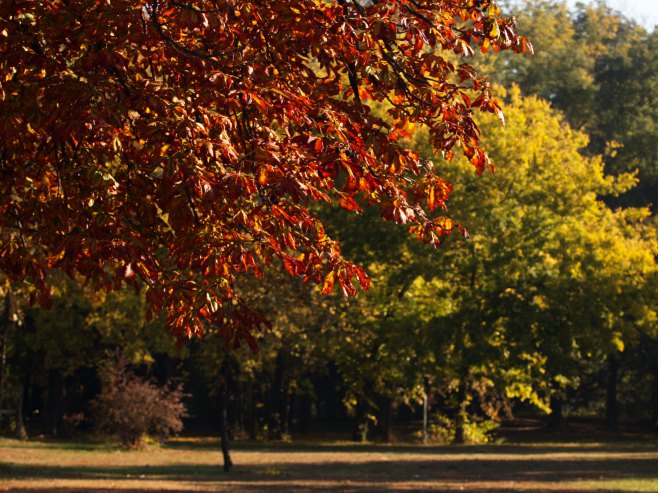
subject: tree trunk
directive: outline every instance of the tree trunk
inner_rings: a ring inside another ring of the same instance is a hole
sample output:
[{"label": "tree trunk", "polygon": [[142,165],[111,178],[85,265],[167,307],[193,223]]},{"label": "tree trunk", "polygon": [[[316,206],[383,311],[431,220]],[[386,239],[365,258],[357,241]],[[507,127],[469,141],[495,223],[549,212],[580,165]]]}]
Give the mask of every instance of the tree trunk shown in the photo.
[{"label": "tree trunk", "polygon": [[608,426],[615,427],[618,425],[618,421],[619,415],[617,395],[618,391],[619,361],[617,357],[614,353],[610,353],[607,358],[608,368],[608,376],[606,398],[606,422]]},{"label": "tree trunk", "polygon": [[466,422],[467,388],[466,382],[463,378],[459,386],[457,396],[457,404],[458,402],[457,414],[455,420],[455,431],[454,444],[465,444],[465,426]]},{"label": "tree trunk", "polygon": [[364,443],[367,442],[369,429],[369,423],[366,410],[366,405],[360,402],[356,405],[355,416],[353,435],[353,440],[360,443]]},{"label": "tree trunk", "polygon": [[392,441],[393,437],[392,429],[393,425],[393,403],[391,398],[385,397],[383,400],[381,408],[382,408],[382,438],[385,443],[389,443]]},{"label": "tree trunk", "polygon": [[247,383],[247,396],[249,413],[248,418],[248,435],[250,440],[256,440],[258,435],[259,430],[258,407],[257,403],[259,396],[259,394],[252,381]]},{"label": "tree trunk", "polygon": [[548,417],[547,424],[549,428],[554,428],[558,427],[562,425],[564,421],[563,410],[563,398],[559,395],[552,395],[550,399],[550,406],[551,412]]},{"label": "tree trunk", "polygon": [[244,436],[246,432],[245,419],[245,415],[244,411],[245,407],[245,398],[244,383],[242,383],[236,388],[237,395],[234,400],[235,404],[234,406],[235,420],[236,426],[239,431],[241,436]]},{"label": "tree trunk", "polygon": [[305,394],[300,398],[299,411],[299,431],[301,434],[305,434],[309,431],[309,426],[312,420],[312,401],[310,395]]},{"label": "tree trunk", "polygon": [[17,439],[24,441],[28,439],[28,436],[24,422],[23,416],[24,396],[26,391],[25,386],[21,386],[21,388],[16,401],[16,428],[15,433]]},{"label": "tree trunk", "polygon": [[13,303],[11,291],[10,289],[5,297],[2,319],[0,321],[0,327],[2,331],[0,335],[0,419],[0,430],[2,430],[3,402],[5,399],[5,379],[7,360],[7,349],[9,332],[13,322]]},{"label": "tree trunk", "polygon": [[284,384],[282,389],[282,393],[280,397],[280,409],[279,413],[280,417],[280,439],[288,436],[290,432],[290,414],[291,398],[288,385]]},{"label": "tree trunk", "polygon": [[9,321],[5,319],[0,322],[2,333],[0,336],[0,342],[1,346],[0,351],[0,430],[2,430],[3,407],[3,403],[5,396],[4,387],[6,368],[6,363],[7,343],[9,328]]},{"label": "tree trunk", "polygon": [[42,420],[44,434],[52,436],[57,436],[59,431],[59,423],[61,418],[62,392],[62,379],[60,373],[56,370],[50,370],[48,376],[48,383],[45,407],[43,414],[43,422]]},{"label": "tree trunk", "polygon": [[652,418],[652,426],[655,433],[658,434],[658,362],[654,361],[652,367],[652,385],[651,396]]},{"label": "tree trunk", "polygon": [[284,360],[283,355],[280,351],[275,360],[275,368],[272,385],[270,389],[269,403],[270,405],[270,412],[268,422],[268,438],[272,440],[278,440],[282,438],[283,417],[282,412],[285,399],[283,385],[283,372]]},{"label": "tree trunk", "polygon": [[291,387],[287,386],[287,394],[288,392],[286,415],[286,429],[285,434],[291,435],[295,430],[295,425],[297,422],[298,396],[295,394],[290,392],[290,388]]},{"label": "tree trunk", "polygon": [[422,428],[422,439],[424,444],[428,444],[428,399],[427,394],[424,390],[423,395],[423,405]]},{"label": "tree trunk", "polygon": [[229,394],[228,390],[229,384],[229,366],[226,357],[223,362],[221,372],[223,378],[220,395],[220,434],[221,448],[223,456],[223,468],[226,472],[230,471],[233,465],[230,455],[228,428],[228,400]]}]

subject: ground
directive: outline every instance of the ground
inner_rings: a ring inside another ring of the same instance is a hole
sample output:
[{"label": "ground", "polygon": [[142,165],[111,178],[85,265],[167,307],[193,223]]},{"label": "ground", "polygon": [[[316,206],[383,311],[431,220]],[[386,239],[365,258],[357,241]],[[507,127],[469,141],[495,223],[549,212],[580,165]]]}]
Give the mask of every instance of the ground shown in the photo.
[{"label": "ground", "polygon": [[236,467],[231,473],[223,473],[218,441],[208,438],[179,438],[162,447],[138,451],[121,451],[117,447],[95,442],[34,440],[25,443],[10,439],[0,439],[0,492],[131,493],[152,491],[177,492],[219,492],[252,493],[264,491],[282,493],[331,492],[394,492],[463,491],[492,493],[526,491],[534,492],[658,492],[658,441],[651,438],[605,438],[596,440],[555,436],[536,440],[480,446],[445,447],[416,445],[360,445],[337,442],[330,443],[258,444],[240,443],[235,446],[233,457]]}]

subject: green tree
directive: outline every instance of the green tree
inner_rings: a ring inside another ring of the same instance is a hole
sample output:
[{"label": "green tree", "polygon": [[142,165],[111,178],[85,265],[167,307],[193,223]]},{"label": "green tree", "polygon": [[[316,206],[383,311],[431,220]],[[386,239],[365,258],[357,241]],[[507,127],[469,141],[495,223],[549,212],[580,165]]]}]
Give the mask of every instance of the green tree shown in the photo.
[{"label": "green tree", "polygon": [[655,106],[658,99],[658,56],[655,51],[658,47],[658,30],[644,38],[635,42],[632,50],[626,55],[609,55],[598,60],[597,82],[600,88],[596,102],[597,112],[596,126],[593,130],[593,149],[605,155],[606,163],[611,171],[617,173],[638,170],[639,186],[627,198],[626,202],[637,204],[652,205],[655,213],[656,199],[658,192],[658,111]]},{"label": "green tree", "polygon": [[[551,394],[559,395],[567,385],[577,385],[583,362],[593,361],[600,367],[606,356],[623,348],[623,341],[632,338],[632,325],[640,321],[638,308],[632,309],[638,302],[650,312],[654,302],[646,287],[655,270],[656,243],[654,230],[647,225],[647,210],[610,210],[599,197],[623,192],[634,183],[629,174],[614,178],[604,175],[601,158],[584,158],[579,151],[587,145],[586,135],[572,130],[547,102],[534,98],[522,98],[515,88],[506,106],[507,128],[494,128],[492,120],[483,119],[480,125],[490,133],[487,141],[498,164],[496,171],[477,178],[456,167],[446,167],[445,172],[458,187],[450,203],[453,218],[468,226],[469,237],[449,236],[440,257],[417,254],[413,261],[420,263],[421,288],[405,292],[409,312],[424,320],[426,335],[417,337],[434,352],[426,361],[434,361],[434,368],[427,372],[435,376],[450,404],[460,439],[469,412],[495,411],[505,408],[505,398],[523,399],[547,410]],[[487,402],[481,395],[500,396]],[[475,393],[486,386],[488,393]]]},{"label": "green tree", "polygon": [[656,81],[656,33],[648,33],[634,22],[601,1],[590,4],[579,3],[571,11],[563,0],[550,0],[539,2],[524,2],[518,18],[519,30],[532,41],[535,48],[535,57],[501,57],[497,59],[487,59],[483,62],[492,64],[490,70],[494,79],[508,87],[514,82],[520,86],[524,94],[537,95],[551,102],[553,107],[563,112],[572,127],[586,131],[590,136],[590,143],[582,152],[603,157],[609,173],[616,174],[637,170],[640,182],[620,199],[608,199],[609,203],[651,207],[658,192],[658,151],[656,147],[657,117],[654,102],[658,88]]},{"label": "green tree", "polygon": [[600,89],[597,76],[602,67],[599,61],[607,57],[624,57],[634,50],[637,43],[644,39],[646,32],[635,23],[611,8],[603,0],[590,4],[579,3],[571,11],[564,0],[543,0],[539,2],[522,2],[517,18],[519,29],[533,44],[536,54],[532,57],[504,57],[490,60],[492,77],[507,87],[517,84],[525,94],[538,96],[550,102],[557,109],[563,112],[572,127],[588,131],[596,129],[596,120],[599,112],[603,107],[597,99]]},{"label": "green tree", "polygon": [[[651,294],[646,291],[648,281],[655,272],[656,234],[646,220],[649,211],[632,209],[612,211],[599,198],[624,192],[632,183],[631,176],[621,176],[616,179],[604,175],[601,158],[584,158],[578,151],[588,144],[585,135],[570,130],[543,102],[530,98],[523,99],[513,90],[508,110],[508,125],[503,135],[490,144],[500,164],[496,173],[488,177],[492,202],[473,203],[467,200],[464,210],[470,214],[462,220],[471,226],[476,254],[472,263],[481,263],[479,271],[487,278],[488,271],[496,274],[484,283],[485,290],[477,296],[492,324],[504,320],[511,330],[508,334],[513,342],[533,354],[533,346],[545,359],[547,373],[556,384],[578,377],[578,366],[581,360],[604,357],[616,348],[623,349],[623,340],[630,336],[627,320],[633,303],[643,303],[651,307],[655,303]],[[454,208],[461,213],[461,206],[455,203]],[[455,270],[467,272],[475,267]],[[493,139],[498,132],[491,128]]]}]

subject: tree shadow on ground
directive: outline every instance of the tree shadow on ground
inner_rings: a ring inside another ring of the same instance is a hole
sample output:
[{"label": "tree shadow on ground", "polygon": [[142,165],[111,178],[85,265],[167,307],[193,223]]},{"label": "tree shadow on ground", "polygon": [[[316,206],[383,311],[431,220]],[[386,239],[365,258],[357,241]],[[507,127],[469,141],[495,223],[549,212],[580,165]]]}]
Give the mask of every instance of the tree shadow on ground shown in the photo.
[{"label": "tree shadow on ground", "polygon": [[[518,455],[589,454],[593,453],[618,454],[638,453],[650,451],[658,452],[658,444],[645,441],[611,443],[592,440],[590,444],[580,442],[569,445],[554,442],[525,444],[519,443],[453,446],[455,445],[420,445],[333,443],[296,442],[292,443],[278,442],[237,442],[231,445],[235,452],[244,451],[274,453],[282,452],[291,453],[302,452],[315,453],[386,453],[406,455],[430,454],[443,456],[448,455],[469,456],[474,454],[492,456],[513,454]],[[219,439],[200,442],[186,441],[174,441],[167,443],[166,448],[171,450],[190,451],[220,451]]]},{"label": "tree shadow on ground", "polygon": [[375,460],[362,460],[351,462],[346,458],[324,462],[311,460],[305,453],[303,462],[297,462],[293,459],[278,461],[274,451],[269,462],[262,464],[248,464],[236,467],[236,472],[226,475],[218,464],[183,464],[131,466],[49,466],[9,463],[0,466],[0,478],[23,479],[101,479],[105,480],[146,479],[181,482],[192,481],[197,483],[219,481],[259,482],[266,478],[268,482],[285,483],[291,480],[350,481],[385,484],[408,480],[426,483],[438,482],[463,483],[486,481],[503,483],[525,481],[545,483],[624,478],[655,480],[658,488],[658,458],[616,458],[590,457],[567,459],[560,457],[526,459],[485,457],[455,458],[428,457],[416,459],[393,456]]},{"label": "tree shadow on ground", "polygon": [[[27,493],[45,492],[66,493],[133,493],[150,491],[255,493],[265,491],[280,493],[312,493],[328,491],[351,493],[389,492],[466,491],[492,493],[527,491],[538,493],[561,491],[658,492],[658,447],[655,441],[636,442],[598,441],[559,443],[555,441],[478,446],[365,445],[346,443],[261,443],[239,442],[234,446],[236,467],[229,475],[222,470],[219,443],[217,439],[190,438],[173,441],[162,448],[163,455],[150,465],[113,465],[110,453],[118,448],[99,442],[58,441],[42,440],[36,442],[36,449],[61,450],[70,453],[81,452],[80,457],[96,457],[90,462],[69,465],[51,461],[38,463],[21,460],[20,442],[8,442],[7,446],[19,453],[12,462],[0,460],[0,491]],[[123,456],[124,464],[132,455]]]},{"label": "tree shadow on ground", "polygon": [[262,482],[254,484],[230,483],[222,485],[215,485],[210,489],[201,489],[194,487],[159,490],[152,488],[145,489],[137,487],[131,488],[75,487],[54,488],[50,487],[40,488],[21,488],[2,490],[8,493],[124,493],[142,493],[154,491],[174,491],[178,493],[197,493],[201,492],[226,493],[261,493],[265,492],[284,493],[324,493],[329,492],[352,493],[387,493],[402,492],[407,493],[450,492],[491,493],[512,493],[516,492],[549,493],[585,492],[590,493],[641,493],[654,492],[658,490],[641,487],[637,489],[612,489],[606,486],[589,488],[566,489],[551,487],[545,489],[534,487],[530,489],[525,487],[517,488],[510,486],[483,484],[477,484],[472,486],[468,484],[456,485],[413,485],[394,483],[374,486],[370,484],[341,483],[323,484],[286,484]]}]

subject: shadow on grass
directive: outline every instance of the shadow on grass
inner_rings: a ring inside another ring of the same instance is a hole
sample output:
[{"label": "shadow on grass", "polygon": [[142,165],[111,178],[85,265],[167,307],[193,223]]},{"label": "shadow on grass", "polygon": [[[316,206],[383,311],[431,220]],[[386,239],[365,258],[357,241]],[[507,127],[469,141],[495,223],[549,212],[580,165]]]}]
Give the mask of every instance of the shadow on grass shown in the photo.
[{"label": "shadow on grass", "polygon": [[26,443],[33,447],[40,449],[47,449],[80,452],[90,452],[94,451],[103,452],[109,452],[122,450],[119,444],[110,442],[106,440],[95,440],[89,439],[83,440],[71,440],[51,438],[30,438],[29,442],[22,442],[14,439],[0,439],[0,448],[20,449],[24,448]]},{"label": "shadow on grass", "polygon": [[[164,451],[174,452],[166,463],[151,465],[112,465],[109,457],[107,463],[59,465],[55,462],[41,464],[3,461],[0,455],[0,492],[4,480],[20,480],[10,492],[101,493],[133,493],[158,490],[153,483],[162,482],[167,484],[166,490],[187,493],[194,491],[248,493],[267,491],[290,493],[333,491],[358,493],[403,491],[408,492],[455,490],[492,493],[519,491],[575,491],[574,483],[591,482],[592,487],[578,491],[635,492],[658,491],[658,448],[654,442],[566,443],[535,443],[480,446],[437,446],[294,443],[252,443],[238,442],[234,448],[238,464],[233,472],[226,474],[221,467],[218,441],[211,439],[180,439],[163,446]],[[118,447],[99,442],[37,440],[27,445],[13,442],[1,445],[16,449],[34,446],[38,449],[80,452],[81,459],[88,452],[117,451]],[[202,463],[175,463],[176,458],[199,452]],[[97,487],[76,487],[76,480],[88,484],[101,481]],[[64,480],[62,487],[50,487],[51,480]],[[118,487],[108,483],[127,480]],[[513,487],[522,483],[533,486]]]},{"label": "shadow on grass", "polygon": [[[571,445],[559,444],[549,442],[545,443],[519,444],[520,443],[457,446],[445,445],[414,445],[339,443],[321,443],[297,441],[293,443],[277,442],[237,442],[232,444],[232,449],[236,451],[274,453],[280,452],[295,453],[384,453],[407,455],[429,454],[436,455],[463,455],[484,454],[490,456],[514,454],[522,455],[583,454],[600,453],[611,454],[615,453],[622,454],[649,452],[658,452],[658,442],[654,443],[645,441],[615,443],[596,441],[589,443],[579,443]],[[207,439],[203,441],[171,441],[163,447],[171,450],[190,451],[204,451],[217,452],[221,450],[219,440]]]},{"label": "shadow on grass", "polygon": [[108,480],[139,479],[184,482],[227,481],[225,480],[284,482],[291,480],[306,481],[318,480],[327,481],[352,481],[374,483],[389,483],[403,480],[464,483],[486,481],[504,482],[523,481],[550,483],[573,481],[627,478],[634,479],[655,480],[658,490],[658,459],[636,458],[606,458],[526,459],[522,457],[497,460],[494,454],[463,460],[458,457],[436,459],[426,458],[396,461],[394,456],[389,460],[310,462],[296,462],[292,459],[277,461],[277,452],[268,451],[271,461],[265,464],[238,465],[233,473],[225,474],[219,464],[182,464],[130,466],[47,466],[28,464],[0,464],[0,478],[25,479],[101,479]]}]

